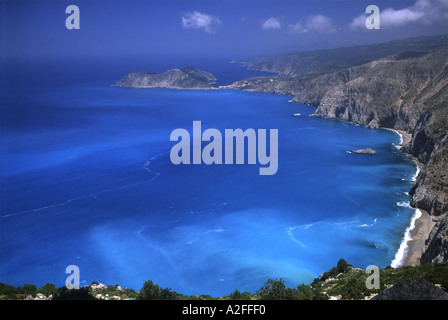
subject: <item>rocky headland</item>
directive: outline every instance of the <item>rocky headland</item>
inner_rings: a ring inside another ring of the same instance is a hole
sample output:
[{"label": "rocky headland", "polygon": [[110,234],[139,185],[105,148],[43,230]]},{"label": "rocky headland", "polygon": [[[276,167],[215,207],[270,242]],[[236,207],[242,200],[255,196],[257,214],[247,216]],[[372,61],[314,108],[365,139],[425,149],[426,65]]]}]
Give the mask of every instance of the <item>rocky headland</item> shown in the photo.
[{"label": "rocky headland", "polygon": [[217,80],[215,76],[210,73],[191,67],[187,67],[182,69],[172,69],[162,73],[155,73],[150,71],[140,72],[133,72],[127,75],[114,84],[112,86],[132,88],[158,88],[181,89],[211,89]]}]

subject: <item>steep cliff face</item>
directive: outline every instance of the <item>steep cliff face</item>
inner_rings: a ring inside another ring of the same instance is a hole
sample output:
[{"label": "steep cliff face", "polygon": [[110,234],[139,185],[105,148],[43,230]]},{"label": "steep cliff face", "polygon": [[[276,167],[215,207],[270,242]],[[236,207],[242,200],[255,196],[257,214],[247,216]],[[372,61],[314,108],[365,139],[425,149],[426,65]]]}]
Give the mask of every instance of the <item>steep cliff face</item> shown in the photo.
[{"label": "steep cliff face", "polygon": [[[401,55],[392,56],[358,67],[351,68],[350,73],[358,75],[341,84],[335,86],[327,85],[328,89],[320,101],[316,114],[323,116],[336,117],[369,126],[373,128],[384,127],[407,131],[412,133],[424,112],[430,109],[424,103],[447,85],[446,79],[440,88],[435,86],[433,79],[438,79],[448,66],[447,48],[416,58],[401,59]],[[422,97],[423,91],[427,94]]]},{"label": "steep cliff face", "polygon": [[311,73],[292,76],[289,69],[282,75],[265,78],[252,78],[236,82],[228,87],[245,90],[269,92],[294,96],[292,101],[317,106],[315,115],[346,120],[373,128],[388,128],[405,131],[411,134],[412,138],[409,143],[403,147],[403,151],[410,153],[421,163],[422,168],[410,193],[412,197],[411,204],[426,211],[435,216],[444,216],[439,223],[441,232],[433,232],[427,242],[427,257],[421,261],[448,261],[448,252],[439,249],[441,243],[446,247],[448,238],[447,229],[441,226],[448,224],[448,200],[448,46],[435,51],[421,52],[403,52],[356,66],[322,74]]},{"label": "steep cliff face", "polygon": [[[447,155],[448,151],[448,134],[444,134],[436,138],[427,137],[423,130],[418,132],[413,136],[410,153],[415,155],[421,161],[425,164],[417,178],[416,182],[410,192],[412,197],[411,204],[415,207],[423,209],[436,216],[440,215],[448,211],[448,184],[446,183],[447,173],[448,159]],[[415,147],[420,141],[421,144],[416,152]]]},{"label": "steep cliff face", "polygon": [[432,230],[425,244],[426,246],[425,250],[420,259],[421,264],[435,264],[445,262],[448,260],[448,217],[446,213],[444,218],[438,220],[436,224]]}]

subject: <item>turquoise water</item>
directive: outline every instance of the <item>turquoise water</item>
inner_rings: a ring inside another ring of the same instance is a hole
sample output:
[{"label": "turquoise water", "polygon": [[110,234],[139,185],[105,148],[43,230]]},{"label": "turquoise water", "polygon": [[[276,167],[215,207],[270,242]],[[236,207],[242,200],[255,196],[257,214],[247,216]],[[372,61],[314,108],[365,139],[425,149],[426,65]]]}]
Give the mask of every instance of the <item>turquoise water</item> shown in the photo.
[{"label": "turquoise water", "polygon": [[[287,102],[291,97],[235,91],[182,91],[158,89],[144,90],[111,87],[109,82],[82,82],[39,84],[39,89],[24,91],[12,85],[3,96],[2,119],[2,157],[0,282],[18,285],[32,283],[38,286],[51,282],[63,287],[66,278],[65,267],[76,264],[80,270],[81,286],[95,281],[139,290],[146,279],[185,294],[227,295],[235,290],[255,292],[269,278],[282,278],[290,288],[308,282],[335,265],[341,257],[360,269],[372,264],[382,267],[389,265],[394,258],[414,210],[407,206],[415,165],[396,148],[400,136],[385,130],[371,130],[346,122],[312,116],[314,107]],[[202,129],[215,128],[224,133],[224,129],[278,129],[278,172],[271,176],[259,176],[259,165],[172,165],[168,152],[175,143],[169,140],[171,131],[182,127],[191,133],[194,119],[202,121]],[[350,154],[346,151],[369,147],[378,151],[374,156]]]}]

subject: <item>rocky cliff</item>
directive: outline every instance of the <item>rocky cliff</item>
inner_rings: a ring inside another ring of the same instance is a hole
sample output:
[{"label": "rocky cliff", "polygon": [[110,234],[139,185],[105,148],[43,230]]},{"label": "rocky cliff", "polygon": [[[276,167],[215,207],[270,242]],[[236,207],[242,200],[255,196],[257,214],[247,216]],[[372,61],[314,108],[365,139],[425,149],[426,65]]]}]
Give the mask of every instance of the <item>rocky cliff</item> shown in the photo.
[{"label": "rocky cliff", "polygon": [[209,73],[192,67],[187,67],[182,69],[172,69],[162,73],[156,73],[148,71],[144,72],[134,72],[129,74],[121,79],[112,86],[134,88],[160,88],[183,89],[207,89],[212,88],[212,85],[217,81],[216,77]]},{"label": "rocky cliff", "polygon": [[268,68],[266,62],[261,69],[280,72],[279,76],[251,78],[236,82],[227,88],[268,92],[293,96],[293,101],[318,107],[315,114],[323,117],[338,118],[374,128],[388,128],[408,132],[412,137],[402,150],[414,156],[421,165],[421,170],[410,193],[412,206],[428,211],[431,215],[440,217],[427,241],[427,254],[422,257],[422,263],[434,263],[448,260],[448,228],[448,164],[448,45],[445,38],[445,47],[431,46],[431,38],[426,43],[428,50],[402,52],[385,57],[359,65],[335,70],[327,67],[327,73],[321,68],[315,73],[312,68],[305,73],[291,71],[291,63],[285,62],[286,70],[282,73],[278,59],[272,62],[273,69]]},{"label": "rocky cliff", "polygon": [[439,287],[423,279],[406,279],[381,292],[376,296],[371,299],[373,300],[448,300],[448,293],[443,290]]}]

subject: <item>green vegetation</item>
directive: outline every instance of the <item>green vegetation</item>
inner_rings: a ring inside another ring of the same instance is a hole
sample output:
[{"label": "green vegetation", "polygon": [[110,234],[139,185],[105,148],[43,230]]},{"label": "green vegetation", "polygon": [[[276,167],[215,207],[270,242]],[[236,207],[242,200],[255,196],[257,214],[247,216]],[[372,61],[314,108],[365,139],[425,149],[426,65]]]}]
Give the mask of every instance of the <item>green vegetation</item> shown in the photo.
[{"label": "green vegetation", "polygon": [[172,292],[171,289],[164,289],[160,288],[158,284],[155,284],[150,280],[144,282],[144,284],[138,295],[137,299],[142,300],[172,300],[176,299],[178,295],[176,292]]},{"label": "green vegetation", "polygon": [[422,278],[429,282],[440,285],[443,290],[448,291],[448,263],[433,265],[407,266],[394,269],[390,267],[380,270],[380,289],[366,289],[366,281],[370,274],[363,269],[355,268],[341,258],[335,267],[324,273],[317,278],[309,285],[301,284],[294,288],[288,288],[282,279],[268,279],[255,293],[241,292],[237,289],[227,296],[219,297],[212,297],[208,295],[201,295],[197,296],[180,294],[167,288],[163,288],[149,280],[145,281],[142,288],[138,291],[131,289],[123,289],[118,285],[102,285],[95,282],[79,289],[56,288],[54,284],[48,283],[37,289],[35,285],[27,284],[20,287],[16,287],[6,284],[0,283],[0,300],[21,300],[30,296],[35,297],[41,294],[54,300],[80,299],[85,300],[99,299],[110,300],[236,300],[319,300],[338,299],[347,300],[351,299],[360,300],[380,292],[393,285],[403,280],[411,278],[417,279]]}]

